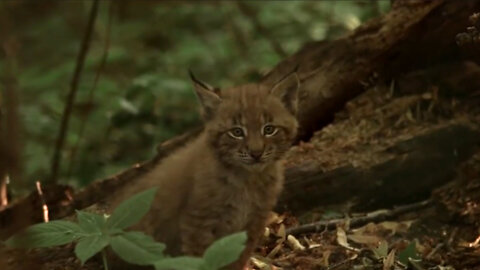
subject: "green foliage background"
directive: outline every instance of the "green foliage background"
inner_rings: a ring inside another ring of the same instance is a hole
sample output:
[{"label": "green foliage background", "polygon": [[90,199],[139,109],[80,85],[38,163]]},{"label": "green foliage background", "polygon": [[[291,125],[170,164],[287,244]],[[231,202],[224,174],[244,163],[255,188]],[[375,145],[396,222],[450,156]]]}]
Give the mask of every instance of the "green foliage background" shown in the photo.
[{"label": "green foliage background", "polygon": [[[250,17],[242,13],[235,1],[211,1],[199,3],[184,1],[118,1],[113,3],[111,16],[112,24],[111,32],[107,35],[110,1],[101,1],[92,41],[81,80],[62,158],[61,182],[78,186],[119,171],[153,155],[155,145],[198,124],[197,105],[187,73],[189,67],[203,80],[217,86],[228,86],[258,79],[283,58],[274,51],[268,38],[257,31]],[[7,14],[14,34],[20,45],[15,59],[18,64],[15,75],[20,93],[20,110],[23,129],[23,155],[24,177],[29,182],[47,178],[66,96],[92,1],[7,1],[0,4],[1,14]],[[290,55],[309,41],[335,38],[353,29],[362,22],[389,10],[389,0],[365,0],[341,1],[242,1],[256,12],[258,20],[273,38]],[[91,102],[89,97],[108,36],[110,40],[107,59]],[[5,61],[0,61],[0,72],[5,72]],[[86,122],[83,136],[79,132],[82,122]]]}]

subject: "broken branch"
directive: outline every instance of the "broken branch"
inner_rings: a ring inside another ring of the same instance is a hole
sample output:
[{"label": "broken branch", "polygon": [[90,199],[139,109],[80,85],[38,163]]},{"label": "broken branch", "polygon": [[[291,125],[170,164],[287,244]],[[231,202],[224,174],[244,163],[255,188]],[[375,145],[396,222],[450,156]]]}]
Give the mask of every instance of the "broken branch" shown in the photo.
[{"label": "broken branch", "polygon": [[292,228],[286,229],[286,234],[296,235],[306,233],[312,233],[321,231],[326,230],[330,230],[334,229],[338,226],[344,224],[349,223],[350,227],[358,227],[366,224],[372,222],[381,222],[386,220],[391,219],[403,214],[425,208],[431,205],[431,201],[428,200],[423,201],[398,207],[391,210],[380,210],[366,214],[365,216],[351,218],[335,219],[311,223]]}]

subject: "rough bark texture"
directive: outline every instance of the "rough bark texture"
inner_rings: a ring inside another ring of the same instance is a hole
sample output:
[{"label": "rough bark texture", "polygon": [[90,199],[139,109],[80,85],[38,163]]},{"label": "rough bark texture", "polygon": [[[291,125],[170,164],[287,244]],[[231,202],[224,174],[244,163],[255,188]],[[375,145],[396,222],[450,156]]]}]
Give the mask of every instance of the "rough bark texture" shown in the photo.
[{"label": "rough bark texture", "polygon": [[428,198],[433,189],[442,185],[453,179],[459,163],[470,158],[475,151],[475,146],[480,145],[480,131],[464,125],[453,124],[431,130],[425,134],[399,143],[385,150],[395,156],[374,166],[365,168],[361,167],[346,166],[325,172],[311,164],[292,167],[286,171],[286,181],[285,190],[278,205],[279,210],[289,210],[296,214],[302,214],[320,205],[324,206],[338,204],[348,201],[354,201],[354,209],[363,211],[413,202]]},{"label": "rough bark texture", "polygon": [[[387,14],[364,24],[351,34],[331,42],[315,42],[308,44],[298,52],[280,63],[264,78],[263,83],[271,84],[299,65],[299,76],[302,82],[299,117],[302,137],[307,138],[316,130],[327,124],[346,102],[360,93],[378,77],[397,75],[415,67],[428,65],[438,62],[446,62],[459,55],[454,41],[457,33],[463,31],[468,24],[468,16],[473,12],[480,9],[480,0],[464,1],[436,0],[438,1],[403,1]],[[406,197],[405,191],[412,188],[403,185],[403,177],[409,176],[422,164],[423,180],[417,184],[424,195],[436,175],[445,180],[444,176],[452,172],[452,168],[460,158],[451,156],[452,150],[457,145],[449,144],[436,151],[426,140],[425,144],[410,144],[409,153],[399,153],[399,158],[382,165],[361,171],[362,177],[356,177],[354,168],[341,168],[323,175],[313,168],[304,168],[290,169],[287,173],[287,190],[305,187],[312,188],[312,192],[302,200],[298,196],[303,197],[303,193],[297,193],[297,200],[289,193],[282,198],[282,205],[288,205],[290,209],[301,211],[301,207],[311,207],[313,203],[318,204],[334,202],[346,198],[353,192],[359,195],[359,199],[372,208],[382,200],[391,202]],[[52,218],[60,218],[72,213],[72,210],[86,207],[95,203],[114,191],[116,187],[126,184],[131,184],[154,164],[177,148],[183,145],[199,131],[188,133],[160,146],[158,155],[152,160],[129,169],[115,176],[96,182],[73,196],[73,201],[70,205],[57,208],[53,207],[50,212]],[[40,221],[39,215],[29,215],[41,210],[37,194],[33,194],[0,213],[0,239],[26,225]],[[469,143],[475,143],[470,137],[478,134],[470,130],[460,143],[459,149],[460,157],[468,156]],[[66,192],[59,192],[58,197],[45,198],[50,205],[63,201]],[[447,170],[441,173],[434,168],[435,163],[429,163],[430,158],[442,163]],[[329,190],[327,194],[321,190],[326,188],[312,187],[312,183],[321,183],[341,191]],[[373,191],[392,195],[394,197],[371,199]],[[380,176],[384,183],[378,186],[375,181]],[[408,164],[415,166],[404,172]],[[16,216],[17,212],[30,214]],[[332,179],[343,176],[344,180]],[[443,154],[448,157],[439,157]]]},{"label": "rough bark texture", "polygon": [[351,34],[339,39],[329,42],[313,42],[305,46],[299,51],[280,63],[262,80],[266,83],[273,83],[299,64],[299,77],[302,82],[299,117],[301,125],[301,138],[308,138],[312,133],[330,122],[335,112],[342,108],[346,102],[362,92],[368,84],[377,78],[383,76],[394,76],[416,67],[428,66],[458,58],[460,51],[455,42],[455,36],[469,25],[468,18],[472,13],[480,9],[480,1],[449,1],[445,0],[433,1],[399,1],[393,10],[384,16],[372,20],[362,25]]}]

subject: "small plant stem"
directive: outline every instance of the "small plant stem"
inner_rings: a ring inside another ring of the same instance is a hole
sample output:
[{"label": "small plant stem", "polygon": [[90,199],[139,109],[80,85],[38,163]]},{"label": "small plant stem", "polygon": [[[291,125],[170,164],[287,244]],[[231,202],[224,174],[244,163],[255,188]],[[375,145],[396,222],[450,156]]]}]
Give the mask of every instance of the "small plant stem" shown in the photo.
[{"label": "small plant stem", "polygon": [[108,266],[106,252],[104,248],[102,251],[102,258],[104,269],[104,270],[108,270]]},{"label": "small plant stem", "polygon": [[75,104],[75,99],[85,60],[90,46],[90,42],[93,35],[95,22],[98,11],[99,1],[95,0],[92,4],[86,28],[80,48],[77,57],[75,69],[70,84],[70,88],[68,93],[66,99],[59,130],[55,144],[54,153],[52,159],[50,179],[47,180],[51,183],[56,183],[59,175],[59,171],[62,159],[62,154],[65,142],[65,139],[68,132],[69,121]]}]

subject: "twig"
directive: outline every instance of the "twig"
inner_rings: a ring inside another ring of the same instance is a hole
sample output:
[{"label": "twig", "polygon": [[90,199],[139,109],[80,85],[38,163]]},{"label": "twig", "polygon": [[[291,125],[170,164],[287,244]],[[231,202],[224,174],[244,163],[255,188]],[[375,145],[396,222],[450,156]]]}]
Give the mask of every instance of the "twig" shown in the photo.
[{"label": "twig", "polygon": [[[92,87],[90,89],[87,101],[87,104],[93,104],[94,97],[96,88],[101,74],[105,66],[109,51],[110,45],[110,40],[112,21],[112,11],[114,6],[112,1],[109,6],[108,13],[107,18],[108,16],[107,26],[105,36],[105,42],[102,57],[95,76]],[[87,122],[91,113],[91,110],[87,110],[84,115],[79,127],[78,134],[78,138],[70,153],[70,163],[68,167],[67,173],[67,177],[70,177],[72,173],[76,158],[76,154],[80,146],[84,133]]]},{"label": "twig", "polygon": [[240,10],[245,16],[249,18],[255,28],[257,32],[264,36],[274,50],[281,58],[286,58],[287,54],[280,44],[271,36],[269,32],[261,23],[256,15],[255,11],[250,7],[242,1],[237,1],[237,4]]},{"label": "twig", "polygon": [[[350,227],[356,227],[361,226],[370,222],[380,222],[386,220],[391,219],[402,214],[421,209],[426,207],[431,204],[431,200],[426,200],[419,202],[415,203],[398,207],[391,210],[381,210],[370,213],[364,216],[356,217],[349,219]],[[296,235],[304,233],[311,233],[316,232],[327,229],[335,229],[339,225],[344,224],[348,221],[345,219],[333,219],[331,220],[321,221],[303,225],[296,227],[287,229],[286,233],[289,234]]]},{"label": "twig", "polygon": [[0,176],[0,211],[7,207],[8,203],[8,187],[9,177],[5,174],[3,177],[1,173]]},{"label": "twig", "polygon": [[440,251],[440,247],[441,248],[446,244],[442,243],[440,243],[436,245],[428,254],[425,258],[425,260],[429,260],[434,254],[438,252],[439,249]]},{"label": "twig", "polygon": [[36,186],[37,192],[41,202],[42,206],[43,221],[45,222],[49,222],[49,212],[48,208],[43,192],[40,181],[36,181]]},{"label": "twig", "polygon": [[8,204],[7,188],[8,176],[6,172],[7,171],[7,167],[6,165],[7,161],[5,157],[6,156],[5,143],[4,144],[5,140],[3,133],[2,110],[2,96],[0,91],[0,211],[2,211]]},{"label": "twig", "polygon": [[75,70],[70,85],[70,90],[67,97],[62,117],[60,129],[57,137],[54,154],[52,160],[51,174],[49,182],[54,183],[57,181],[61,158],[60,158],[64,143],[66,134],[68,129],[69,121],[73,106],[82,70],[89,47],[98,10],[98,0],[94,0],[92,5],[86,30],[77,58]]},{"label": "twig", "polygon": [[327,270],[331,270],[336,269],[354,260],[358,257],[358,254],[355,254],[350,257],[338,263],[331,265],[327,268]]},{"label": "twig", "polygon": [[458,231],[458,227],[455,227],[452,231],[448,240],[447,241],[446,245],[447,249],[451,252],[455,251],[454,250],[452,247],[452,244],[455,238]]}]

